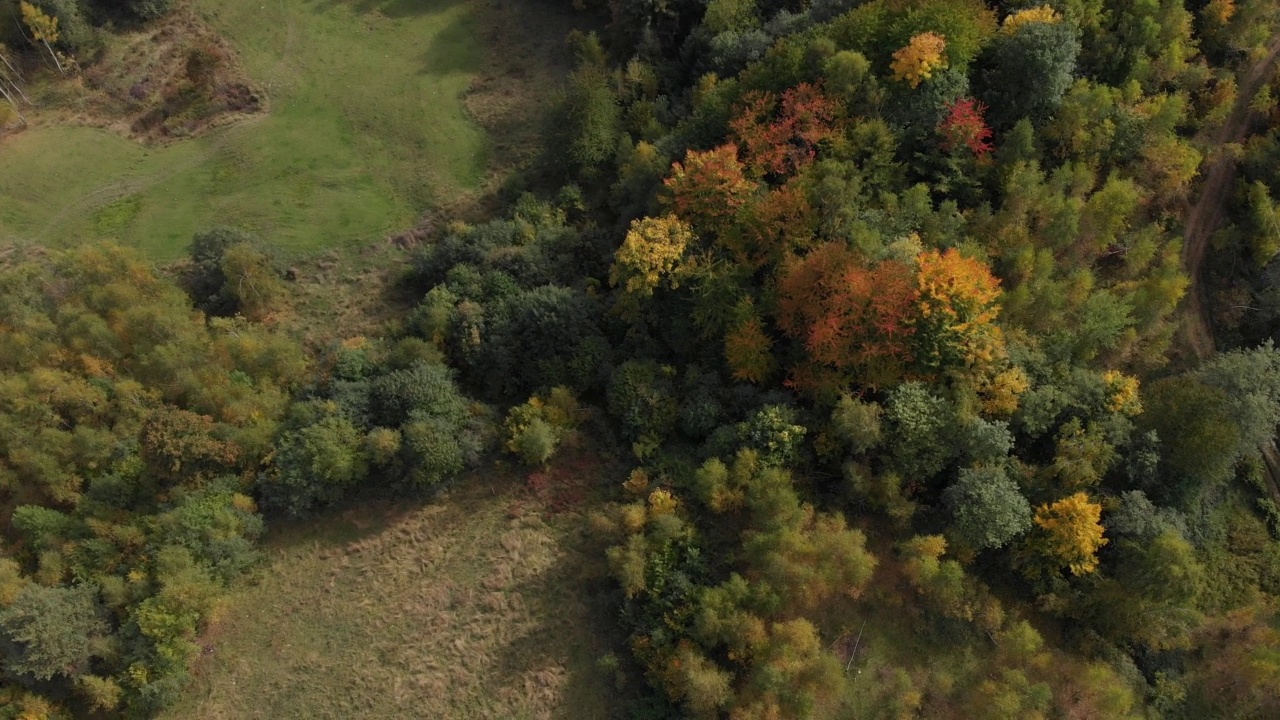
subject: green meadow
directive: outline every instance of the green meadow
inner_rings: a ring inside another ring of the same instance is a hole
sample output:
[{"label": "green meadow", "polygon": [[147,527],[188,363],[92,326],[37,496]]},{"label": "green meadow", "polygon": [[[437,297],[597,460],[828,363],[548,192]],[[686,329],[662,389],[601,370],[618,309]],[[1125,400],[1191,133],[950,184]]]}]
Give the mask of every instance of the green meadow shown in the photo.
[{"label": "green meadow", "polygon": [[232,44],[253,80],[267,91],[270,112],[192,138],[149,147],[103,129],[54,125],[18,133],[0,144],[0,243],[38,243],[55,246],[103,238],[142,248],[159,262],[180,257],[193,232],[212,225],[229,224],[249,229],[287,253],[298,254],[370,240],[413,223],[427,208],[460,200],[480,187],[488,160],[486,134],[466,116],[462,98],[484,61],[471,5],[461,0],[394,0],[385,3],[314,0],[195,0],[195,9]]}]

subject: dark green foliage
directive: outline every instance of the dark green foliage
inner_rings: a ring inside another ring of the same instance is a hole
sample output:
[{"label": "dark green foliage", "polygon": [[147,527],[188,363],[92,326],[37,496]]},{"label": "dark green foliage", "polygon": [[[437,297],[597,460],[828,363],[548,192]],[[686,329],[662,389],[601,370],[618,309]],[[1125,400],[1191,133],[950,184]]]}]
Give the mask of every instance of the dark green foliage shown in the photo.
[{"label": "dark green foliage", "polygon": [[56,44],[72,51],[89,51],[97,40],[94,29],[85,18],[79,0],[31,0],[31,4],[48,15],[57,19],[59,40]]},{"label": "dark green foliage", "polygon": [[720,33],[711,39],[709,45],[709,69],[723,76],[735,75],[753,62],[762,58],[773,42],[772,38],[762,30],[752,29],[743,31],[731,31]]},{"label": "dark green foliage", "polygon": [[886,409],[886,418],[891,428],[889,447],[893,464],[906,479],[913,481],[926,481],[940,472],[954,455],[955,449],[952,438],[954,425],[952,408],[945,400],[935,395],[922,383],[911,382],[899,386],[890,394]]},{"label": "dark green foliage", "polygon": [[942,498],[952,517],[951,532],[974,549],[979,550],[1002,547],[1031,527],[1031,506],[1015,484],[1004,471],[996,468],[961,469],[957,481],[945,490]]},{"label": "dark green foliage", "polygon": [[796,409],[785,405],[767,405],[759,410],[739,426],[738,433],[743,445],[757,452],[761,463],[766,466],[787,467],[795,466],[801,457],[806,428],[798,423]]},{"label": "dark green foliage", "polygon": [[375,379],[371,385],[371,400],[372,412],[378,423],[387,426],[404,424],[416,411],[453,419],[461,418],[466,412],[467,403],[455,384],[453,371],[445,365],[433,363],[418,363],[407,369],[389,372]]},{"label": "dark green foliage", "polygon": [[561,124],[554,133],[563,140],[563,153],[570,166],[578,173],[588,173],[598,169],[613,156],[621,126],[621,111],[617,97],[604,70],[593,66],[583,66],[571,73],[563,104]]},{"label": "dark green foliage", "polygon": [[187,289],[196,305],[213,314],[227,314],[226,304],[229,300],[221,295],[227,281],[222,269],[222,261],[227,250],[234,245],[256,242],[252,236],[235,228],[219,227],[194,234],[188,251],[191,267],[187,277]]},{"label": "dark green foliage", "polygon": [[400,429],[403,435],[402,452],[407,481],[414,486],[427,487],[437,485],[464,469],[469,459],[464,443],[467,438],[460,435],[458,426],[442,417],[421,413],[415,415]]},{"label": "dark green foliage", "polygon": [[628,438],[638,443],[657,443],[673,430],[678,416],[679,407],[676,398],[671,369],[652,361],[629,360],[617,368],[612,375],[608,387],[607,398],[609,413],[619,421]]},{"label": "dark green foliage", "polygon": [[296,517],[305,515],[337,500],[364,479],[367,469],[363,435],[348,418],[336,413],[336,407],[331,407],[328,415],[296,430],[286,432],[276,441],[272,468],[259,479],[259,491],[267,507]]},{"label": "dark green foliage", "polygon": [[210,315],[229,316],[239,312],[256,319],[261,318],[284,291],[279,287],[281,272],[271,254],[265,251],[255,237],[235,228],[219,227],[194,234],[188,251],[190,262],[184,281],[187,291],[195,305]]},{"label": "dark green foliage", "polygon": [[263,521],[245,496],[237,494],[238,480],[228,477],[196,491],[180,493],[172,508],[157,516],[154,545],[182,547],[189,552],[192,559],[206,567],[212,576],[227,584],[258,561],[257,543],[265,529]]},{"label": "dark green foliage", "polygon": [[1038,124],[1048,119],[1057,108],[1072,82],[1080,49],[1077,29],[1069,22],[1025,24],[1012,33],[999,33],[979,60],[977,74],[977,95],[989,107],[987,119],[994,129],[1008,129],[1024,117]]},{"label": "dark green foliage", "polygon": [[877,404],[865,402],[850,396],[843,396],[832,413],[831,420],[832,431],[842,442],[847,443],[854,454],[866,453],[880,445],[883,439],[882,422],[883,409]]},{"label": "dark green foliage", "polygon": [[0,654],[4,659],[4,671],[10,677],[27,685],[56,678],[67,680],[85,672],[92,657],[101,650],[100,643],[107,634],[108,627],[97,597],[97,588],[91,585],[81,585],[73,588],[59,587],[48,588],[33,584],[26,586],[16,597],[12,605],[0,611]]}]

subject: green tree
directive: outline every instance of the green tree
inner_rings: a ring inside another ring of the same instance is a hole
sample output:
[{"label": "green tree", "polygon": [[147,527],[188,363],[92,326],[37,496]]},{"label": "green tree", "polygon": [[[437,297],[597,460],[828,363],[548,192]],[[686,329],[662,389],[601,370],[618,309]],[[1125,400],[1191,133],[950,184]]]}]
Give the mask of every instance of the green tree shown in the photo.
[{"label": "green tree", "polygon": [[1032,512],[1030,504],[1003,470],[996,468],[961,469],[957,481],[944,491],[942,499],[952,518],[951,531],[974,550],[1002,547],[1030,528],[1032,523]]},{"label": "green tree", "polygon": [[987,117],[993,128],[1008,129],[1024,117],[1037,124],[1046,120],[1057,108],[1071,84],[1081,46],[1074,26],[1068,22],[1032,22],[1018,26],[1013,32],[1001,33],[987,47],[979,61],[977,95],[990,108]]},{"label": "green tree", "polygon": [[97,598],[97,588],[91,585],[82,585],[74,588],[46,587],[32,584],[20,591],[12,604],[0,611],[0,652],[4,658],[6,672],[21,682],[29,684],[59,677],[72,680],[87,671],[90,660],[100,649],[100,643],[109,631]]}]

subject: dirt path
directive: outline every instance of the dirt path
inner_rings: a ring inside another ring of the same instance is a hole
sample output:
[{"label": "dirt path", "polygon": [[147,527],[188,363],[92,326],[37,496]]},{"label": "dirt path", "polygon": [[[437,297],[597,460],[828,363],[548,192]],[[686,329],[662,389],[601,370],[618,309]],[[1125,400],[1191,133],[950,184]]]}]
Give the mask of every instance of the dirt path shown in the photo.
[{"label": "dirt path", "polygon": [[[1202,267],[1209,240],[1222,221],[1226,196],[1235,178],[1237,163],[1228,153],[1221,153],[1207,165],[1199,199],[1187,215],[1184,237],[1183,260],[1192,284],[1187,300],[1187,337],[1194,354],[1202,360],[1211,356],[1216,350],[1211,324],[1203,297]],[[1218,129],[1211,141],[1213,150],[1219,150],[1228,144],[1242,142],[1255,113],[1248,108],[1255,95],[1269,78],[1275,61],[1280,55],[1280,33],[1268,42],[1266,56],[1251,68],[1239,89],[1236,103],[1226,122]]]},{"label": "dirt path", "polygon": [[[1186,300],[1186,338],[1194,355],[1202,361],[1209,358],[1217,351],[1212,328],[1204,298],[1202,267],[1209,241],[1222,221],[1226,196],[1234,181],[1237,168],[1236,160],[1229,154],[1221,152],[1208,166],[1199,198],[1188,214],[1184,235],[1183,261],[1192,286]],[[1211,151],[1220,150],[1227,144],[1242,142],[1256,114],[1249,108],[1253,98],[1270,78],[1277,58],[1280,54],[1280,33],[1276,33],[1267,44],[1267,54],[1249,70],[1239,88],[1236,103],[1226,122],[1219,128],[1212,139]],[[1262,447],[1272,499],[1280,503],[1280,453],[1274,439]]]}]

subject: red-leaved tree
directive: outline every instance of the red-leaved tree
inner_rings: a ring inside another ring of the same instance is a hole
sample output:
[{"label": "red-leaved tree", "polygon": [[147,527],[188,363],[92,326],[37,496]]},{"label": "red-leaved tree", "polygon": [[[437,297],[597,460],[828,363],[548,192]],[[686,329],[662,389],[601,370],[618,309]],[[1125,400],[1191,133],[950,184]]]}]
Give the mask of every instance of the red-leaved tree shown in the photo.
[{"label": "red-leaved tree", "polygon": [[700,234],[709,232],[718,233],[723,231],[736,213],[755,193],[758,184],[745,176],[743,166],[738,158],[738,146],[727,144],[708,151],[688,150],[683,162],[673,162],[670,176],[663,181],[667,191],[664,201],[683,220],[691,225]]},{"label": "red-leaved tree", "polygon": [[743,146],[748,168],[757,175],[786,175],[813,162],[818,145],[836,133],[838,105],[824,95],[816,85],[802,83],[779,96],[768,92],[751,92],[746,94],[730,124],[733,133]]},{"label": "red-leaved tree", "polygon": [[990,142],[992,132],[985,122],[986,106],[970,98],[961,98],[950,104],[947,109],[947,114],[938,126],[938,131],[942,137],[941,145],[943,150],[950,152],[962,146],[966,147],[980,159],[986,156],[994,149]]},{"label": "red-leaved tree", "polygon": [[912,360],[913,321],[918,293],[913,268],[900,262],[886,260],[872,266],[842,243],[830,243],[819,247],[789,268],[779,284],[778,325],[784,333],[802,342],[811,361],[821,366],[862,374],[865,382],[876,384],[902,377]]}]

